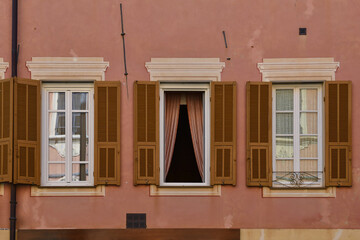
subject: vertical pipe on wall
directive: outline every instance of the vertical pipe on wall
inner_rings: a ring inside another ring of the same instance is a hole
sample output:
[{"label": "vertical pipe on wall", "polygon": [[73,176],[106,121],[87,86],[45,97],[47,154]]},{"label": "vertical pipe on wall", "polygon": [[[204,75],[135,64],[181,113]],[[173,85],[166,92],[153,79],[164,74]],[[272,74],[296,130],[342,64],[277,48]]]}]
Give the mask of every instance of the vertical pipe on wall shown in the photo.
[{"label": "vertical pipe on wall", "polygon": [[[12,64],[11,63],[12,72],[11,76],[16,78],[17,74],[18,55],[17,46],[18,22],[18,0],[12,0],[12,46],[11,50]],[[10,240],[15,240],[16,238],[16,203],[17,205],[16,198],[16,186],[12,180],[11,187],[10,212]],[[12,161],[13,166],[12,169],[13,173],[12,176],[14,176],[14,161]],[[14,151],[13,154],[13,160],[14,158]]]}]

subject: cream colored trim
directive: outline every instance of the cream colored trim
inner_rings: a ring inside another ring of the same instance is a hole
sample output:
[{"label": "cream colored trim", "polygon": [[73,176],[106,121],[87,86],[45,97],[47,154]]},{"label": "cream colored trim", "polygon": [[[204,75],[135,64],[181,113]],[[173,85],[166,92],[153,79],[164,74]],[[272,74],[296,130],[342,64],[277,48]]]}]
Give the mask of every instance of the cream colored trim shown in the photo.
[{"label": "cream colored trim", "polygon": [[1,59],[0,57],[0,79],[4,79],[5,77],[5,73],[8,67],[9,67],[9,63],[8,62],[4,62],[2,57]]},{"label": "cream colored trim", "polygon": [[336,187],[329,187],[325,189],[272,189],[268,187],[263,187],[262,193],[264,198],[267,197],[288,197],[286,198],[293,197],[320,197],[335,198],[336,196]]},{"label": "cream colored trim", "polygon": [[31,73],[31,79],[46,80],[50,81],[53,80],[57,81],[60,80],[74,80],[101,81],[105,80],[105,71],[109,66],[109,62],[104,62],[102,57],[32,57],[32,61],[27,61],[26,64],[27,67]]},{"label": "cream colored trim", "polygon": [[4,184],[1,184],[0,182],[0,196],[3,196],[4,194]]},{"label": "cream colored trim", "polygon": [[150,196],[221,196],[221,185],[215,185],[212,187],[158,187],[155,185],[150,185]]},{"label": "cream colored trim", "polygon": [[341,240],[356,239],[360,239],[360,229],[240,229],[240,239],[243,240],[295,240]]},{"label": "cream colored trim", "polygon": [[153,81],[221,81],[221,72],[225,66],[225,62],[220,62],[220,58],[151,58],[151,62],[146,62],[145,66],[150,74],[150,80]]},{"label": "cream colored trim", "polygon": [[0,229],[0,240],[9,240],[10,238],[10,236],[9,229]]},{"label": "cream colored trim", "polygon": [[105,186],[101,185],[100,186],[94,187],[83,187],[85,188],[79,187],[43,187],[45,188],[35,186],[31,186],[31,196],[105,196]]},{"label": "cream colored trim", "polygon": [[263,59],[263,63],[258,63],[258,68],[262,75],[262,81],[266,82],[299,81],[303,82],[306,81],[335,81],[335,71],[339,68],[340,64],[339,62],[334,62],[334,58],[273,58],[271,59]]}]

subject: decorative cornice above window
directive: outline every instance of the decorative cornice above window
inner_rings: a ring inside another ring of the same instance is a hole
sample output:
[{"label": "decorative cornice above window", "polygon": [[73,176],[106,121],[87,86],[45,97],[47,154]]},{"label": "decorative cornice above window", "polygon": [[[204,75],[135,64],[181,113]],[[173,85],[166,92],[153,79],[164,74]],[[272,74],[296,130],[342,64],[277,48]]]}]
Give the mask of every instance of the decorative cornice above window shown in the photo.
[{"label": "decorative cornice above window", "polygon": [[0,58],[0,79],[4,79],[5,77],[5,73],[8,67],[9,67],[9,63],[5,62],[3,62],[3,58]]},{"label": "decorative cornice above window", "polygon": [[335,81],[335,71],[339,68],[340,64],[339,62],[334,62],[333,58],[270,58],[268,59],[263,59],[263,63],[258,63],[258,68],[262,75],[262,81],[266,82],[301,81],[301,82],[308,81]]},{"label": "decorative cornice above window", "polygon": [[221,72],[225,66],[225,62],[220,62],[220,58],[151,58],[151,62],[146,62],[145,66],[150,74],[150,80],[153,81],[221,81]]},{"label": "decorative cornice above window", "polygon": [[54,81],[63,80],[68,80],[101,81],[105,80],[105,71],[109,66],[109,62],[104,62],[102,57],[33,57],[31,61],[27,61],[26,64],[27,67],[31,73],[31,78],[41,80],[56,80]]}]

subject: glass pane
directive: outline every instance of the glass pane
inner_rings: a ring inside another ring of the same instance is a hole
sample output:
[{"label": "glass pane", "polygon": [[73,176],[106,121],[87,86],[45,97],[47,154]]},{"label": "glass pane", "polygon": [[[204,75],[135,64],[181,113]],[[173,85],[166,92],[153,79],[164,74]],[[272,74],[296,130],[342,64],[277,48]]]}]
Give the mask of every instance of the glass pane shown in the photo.
[{"label": "glass pane", "polygon": [[65,180],[65,164],[49,164],[48,173],[48,181],[55,182],[64,182]]},{"label": "glass pane", "polygon": [[294,154],[293,143],[293,137],[276,136],[276,158],[293,158]]},{"label": "glass pane", "polygon": [[316,159],[302,159],[304,160],[300,160],[300,171],[307,172],[313,172],[318,171],[318,160]]},{"label": "glass pane", "polygon": [[73,113],[72,116],[72,161],[88,161],[88,144],[89,140],[88,135],[89,137],[88,120],[88,113]]},{"label": "glass pane", "polygon": [[84,164],[80,163],[82,164],[73,164],[72,167],[72,181],[88,181],[88,164]]},{"label": "glass pane", "polygon": [[48,148],[48,161],[65,161],[65,145],[66,147],[65,140],[65,113],[49,113],[49,120],[48,118],[49,125]]},{"label": "glass pane", "polygon": [[279,134],[293,134],[293,113],[277,113],[276,116],[276,133]]},{"label": "glass pane", "polygon": [[292,111],[293,109],[293,90],[291,89],[277,89],[276,92],[276,110],[281,111]]},{"label": "glass pane", "polygon": [[318,145],[317,136],[300,136],[300,158],[317,158],[318,156]]},{"label": "glass pane", "polygon": [[56,112],[54,113],[49,113],[49,117],[48,121],[49,127],[49,136],[61,135],[65,135],[65,113],[61,112],[56,113]]},{"label": "glass pane", "polygon": [[317,89],[300,89],[300,110],[317,110]]},{"label": "glass pane", "polygon": [[316,134],[318,133],[317,128],[317,113],[300,113],[300,134]]},{"label": "glass pane", "polygon": [[75,110],[87,110],[88,108],[88,93],[86,92],[76,92],[72,93],[72,109]]},{"label": "glass pane", "polygon": [[49,97],[48,102],[49,110],[65,110],[65,92],[49,92]]},{"label": "glass pane", "polygon": [[293,172],[294,170],[294,164],[293,160],[281,160],[277,159],[276,162],[276,172]]}]

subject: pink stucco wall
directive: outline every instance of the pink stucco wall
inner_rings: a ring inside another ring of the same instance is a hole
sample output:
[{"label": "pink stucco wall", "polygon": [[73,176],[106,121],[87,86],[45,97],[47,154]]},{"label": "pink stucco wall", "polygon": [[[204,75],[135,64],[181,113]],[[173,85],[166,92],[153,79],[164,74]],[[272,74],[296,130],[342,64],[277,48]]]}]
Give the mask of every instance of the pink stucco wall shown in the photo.
[{"label": "pink stucco wall", "polygon": [[[360,86],[358,82],[360,59],[360,1],[348,0],[339,1],[319,0],[225,0],[184,0],[180,1],[158,0],[104,0],[100,1],[74,0],[28,0],[19,2],[19,42],[21,46],[18,76],[30,78],[30,74],[24,63],[34,57],[102,57],[111,64],[106,73],[106,80],[123,80],[123,63],[119,3],[123,3],[126,38],[130,98],[126,98],[126,89],[122,88],[122,164],[121,187],[106,187],[106,197],[30,197],[30,186],[18,186],[18,227],[22,229],[49,228],[125,228],[125,213],[142,212],[147,213],[148,228],[360,228],[360,153],[357,143],[360,139],[360,127],[355,120],[359,118]],[[353,186],[349,188],[338,188],[336,198],[262,198],[261,188],[246,188],[245,175],[245,81],[261,81],[261,76],[256,66],[264,58],[279,58],[332,57],[342,65],[336,74],[336,80],[353,80]],[[237,113],[238,119],[237,168],[238,178],[236,187],[228,186],[222,187],[222,197],[149,197],[149,186],[133,186],[133,105],[133,81],[138,80],[149,80],[149,75],[143,65],[153,57],[216,57],[227,64],[221,76],[223,81],[237,81]],[[10,63],[11,31],[11,0],[2,0],[0,4],[0,56]],[[0,196],[0,228],[7,228],[9,220],[9,189],[7,185],[5,196]],[[308,36],[298,36],[298,27],[308,27]],[[225,49],[221,30],[226,30],[229,48]],[[10,68],[5,75],[10,77]],[[225,59],[231,57],[230,62]]]}]

